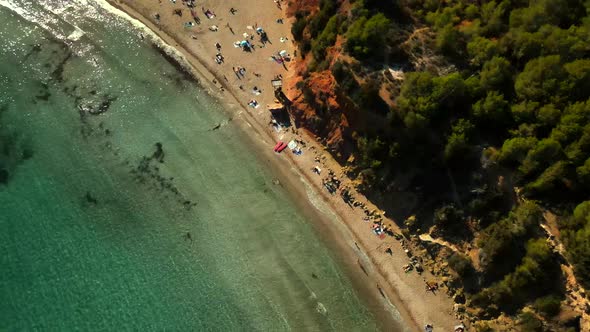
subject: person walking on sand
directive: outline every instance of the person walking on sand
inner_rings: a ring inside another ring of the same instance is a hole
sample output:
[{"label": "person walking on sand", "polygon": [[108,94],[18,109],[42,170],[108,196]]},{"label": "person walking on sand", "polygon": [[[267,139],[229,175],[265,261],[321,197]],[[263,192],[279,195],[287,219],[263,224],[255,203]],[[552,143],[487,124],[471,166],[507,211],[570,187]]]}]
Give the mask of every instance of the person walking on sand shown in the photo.
[{"label": "person walking on sand", "polygon": [[218,52],[221,50],[221,46],[219,42],[217,42],[216,41],[215,46]]},{"label": "person walking on sand", "polygon": [[226,26],[230,31],[232,34],[236,34],[235,33],[233,29],[230,25],[231,24],[227,23]]}]

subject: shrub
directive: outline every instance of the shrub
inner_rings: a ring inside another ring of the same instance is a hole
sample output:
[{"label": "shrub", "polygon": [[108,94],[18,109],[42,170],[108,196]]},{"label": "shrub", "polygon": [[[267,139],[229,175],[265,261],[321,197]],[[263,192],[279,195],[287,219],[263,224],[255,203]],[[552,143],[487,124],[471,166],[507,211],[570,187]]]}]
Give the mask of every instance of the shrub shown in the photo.
[{"label": "shrub", "polygon": [[541,194],[557,194],[556,190],[559,183],[563,183],[566,178],[568,167],[567,162],[563,161],[559,161],[546,169],[537,179],[532,182],[528,183],[524,188],[527,195]]},{"label": "shrub", "polygon": [[505,218],[498,222],[491,225],[484,229],[478,242],[482,255],[486,259],[481,261],[482,266],[492,274],[493,270],[498,270],[500,265],[508,267],[515,263],[514,260],[519,260],[519,254],[522,250],[521,240],[542,217],[541,211],[535,203],[530,201],[522,204],[516,208]]},{"label": "shrub", "polygon": [[323,29],[327,24],[330,18],[336,13],[337,7],[336,0],[320,0],[320,11],[314,15],[312,19],[309,22],[309,31],[313,40]]},{"label": "shrub", "polygon": [[524,312],[526,313],[521,313],[519,316],[519,323],[522,332],[542,332],[543,330],[543,325],[541,321],[533,314],[529,312]]},{"label": "shrub", "polygon": [[471,260],[467,257],[463,255],[457,253],[453,253],[448,259],[449,266],[461,276],[465,276],[473,272],[473,266]]},{"label": "shrub", "polygon": [[366,60],[372,58],[381,58],[385,53],[386,45],[385,40],[392,26],[391,21],[384,16],[383,14],[379,13],[368,19],[363,16],[359,18],[350,25],[346,34],[347,38],[346,49],[352,55],[360,60]]},{"label": "shrub", "polygon": [[444,149],[444,157],[445,161],[450,162],[454,160],[458,160],[463,161],[466,159],[465,156],[469,151],[470,147],[469,142],[471,134],[474,128],[473,124],[468,120],[463,119],[459,119],[455,125],[453,125],[451,133],[447,139],[447,143]]},{"label": "shrub", "polygon": [[538,142],[536,146],[528,152],[519,170],[525,175],[538,173],[561,158],[563,153],[561,145],[554,140],[547,138],[549,139],[544,139]]},{"label": "shrub", "polygon": [[436,46],[438,50],[442,53],[446,55],[452,56],[456,56],[461,54],[460,52],[462,48],[462,37],[460,33],[450,23],[437,33],[436,42]]},{"label": "shrub", "polygon": [[298,11],[295,15],[296,19],[291,28],[291,30],[293,37],[296,41],[302,41],[304,32],[307,22],[306,18],[309,13],[305,12]]},{"label": "shrub", "polygon": [[505,125],[509,117],[508,108],[508,102],[505,100],[503,95],[495,91],[489,91],[485,98],[480,100],[473,105],[473,116],[484,125],[493,127]]},{"label": "shrub", "polygon": [[546,317],[552,317],[558,314],[560,310],[561,306],[561,302],[560,298],[554,295],[550,295],[537,299],[534,304],[535,308]]},{"label": "shrub", "polygon": [[489,90],[510,91],[507,87],[512,87],[512,68],[509,61],[507,59],[496,56],[483,64],[483,67],[480,73],[480,83],[482,88]]},{"label": "shrub", "polygon": [[340,20],[338,15],[333,15],[330,19],[326,25],[322,32],[316,39],[312,41],[312,52],[316,61],[322,61],[325,57],[325,52],[327,48],[333,45],[336,40],[337,32],[338,34],[339,20]]}]

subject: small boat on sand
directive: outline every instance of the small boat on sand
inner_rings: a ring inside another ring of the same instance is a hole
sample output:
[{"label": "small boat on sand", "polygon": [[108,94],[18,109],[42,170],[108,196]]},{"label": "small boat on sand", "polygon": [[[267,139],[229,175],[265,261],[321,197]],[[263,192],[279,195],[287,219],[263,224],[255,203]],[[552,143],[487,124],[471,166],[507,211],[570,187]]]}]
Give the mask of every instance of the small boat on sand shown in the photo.
[{"label": "small boat on sand", "polygon": [[285,144],[281,141],[278,141],[280,142],[276,142],[278,143],[274,146],[273,151],[277,152],[278,148],[283,144]]},{"label": "small boat on sand", "polygon": [[281,146],[279,146],[276,152],[280,153],[281,152],[287,148],[288,146],[288,144],[286,143],[282,143]]}]

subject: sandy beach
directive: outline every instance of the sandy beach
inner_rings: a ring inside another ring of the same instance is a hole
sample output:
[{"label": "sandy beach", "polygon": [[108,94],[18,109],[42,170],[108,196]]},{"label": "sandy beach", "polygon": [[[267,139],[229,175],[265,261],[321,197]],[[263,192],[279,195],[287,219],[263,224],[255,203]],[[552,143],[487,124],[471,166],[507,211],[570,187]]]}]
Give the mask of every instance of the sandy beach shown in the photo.
[{"label": "sandy beach", "polygon": [[[345,203],[338,194],[332,195],[325,189],[322,181],[331,169],[343,187],[352,187],[351,182],[343,173],[339,166],[322,147],[305,130],[292,128],[278,132],[270,125],[270,113],[266,106],[276,102],[270,80],[279,77],[286,82],[295,74],[291,69],[301,58],[294,56],[296,48],[291,40],[290,21],[284,14],[287,4],[283,1],[281,7],[271,0],[230,1],[221,3],[211,0],[199,1],[193,10],[200,23],[187,24],[194,21],[190,9],[182,1],[156,0],[107,0],[114,6],[140,21],[163,41],[181,54],[179,62],[192,72],[201,85],[226,105],[232,120],[238,124],[256,147],[261,159],[292,195],[300,209],[316,222],[315,228],[327,242],[350,277],[356,289],[380,322],[383,330],[389,330],[395,314],[389,302],[396,307],[403,322],[412,331],[422,331],[425,324],[432,324],[436,331],[452,331],[454,326],[460,323],[453,314],[453,301],[443,292],[429,292],[425,289],[426,281],[442,282],[425,270],[420,276],[414,271],[407,273],[402,269],[410,260],[401,242],[390,236],[378,237],[371,229],[372,222],[364,222],[365,214],[362,208],[354,208]],[[273,153],[272,148],[278,140],[288,142],[293,139],[305,142],[300,156],[286,150],[279,154]],[[354,197],[371,211],[377,209],[360,194],[351,190]],[[233,44],[248,40],[255,48],[248,53]],[[291,60],[280,64],[272,58],[284,50]],[[395,234],[400,232],[395,220],[384,218],[382,224],[389,225]],[[256,30],[259,26],[268,34],[269,42],[262,44]],[[322,169],[320,176],[310,171],[315,165]],[[247,105],[253,100],[257,101],[257,108]],[[243,74],[235,71],[238,66],[244,68]],[[138,40],[147,36],[138,35]],[[222,58],[215,59],[219,52]],[[386,252],[389,247],[392,254]]]}]

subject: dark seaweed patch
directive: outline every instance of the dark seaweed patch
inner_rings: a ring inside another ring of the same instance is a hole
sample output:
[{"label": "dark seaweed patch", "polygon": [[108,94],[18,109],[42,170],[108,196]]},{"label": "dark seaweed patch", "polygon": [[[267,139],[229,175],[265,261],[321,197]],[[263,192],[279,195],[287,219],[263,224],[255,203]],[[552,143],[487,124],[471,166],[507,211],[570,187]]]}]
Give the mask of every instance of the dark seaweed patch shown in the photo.
[{"label": "dark seaweed patch", "polygon": [[181,89],[185,88],[184,82],[185,84],[186,80],[183,76],[177,74],[172,74],[164,73],[163,76],[174,83],[175,84],[177,88]]},{"label": "dark seaweed patch", "polygon": [[57,65],[51,74],[51,76],[55,81],[59,83],[63,83],[64,81],[64,76],[65,66],[70,59],[72,58],[73,54],[68,48],[66,54]]},{"label": "dark seaweed patch", "polygon": [[0,184],[6,185],[8,181],[9,175],[8,171],[4,169],[0,169]]},{"label": "dark seaweed patch", "polygon": [[188,70],[174,57],[166,52],[166,51],[154,44],[152,44],[152,47],[171,65],[181,74],[182,74],[182,78],[187,81],[194,82],[198,82],[189,70]]},{"label": "dark seaweed patch", "polygon": [[186,198],[173,183],[174,177],[166,177],[160,174],[162,170],[157,166],[152,164],[153,161],[163,162],[164,151],[160,142],[155,144],[157,150],[149,157],[145,156],[139,161],[138,165],[131,169],[130,173],[133,175],[134,180],[141,184],[149,185],[156,190],[160,192],[166,192],[171,193],[178,203],[182,205],[186,210],[190,210],[198,204]]},{"label": "dark seaweed patch", "polygon": [[12,148],[15,144],[13,135],[9,135],[3,134],[4,135],[0,135],[0,145],[1,151],[3,156],[7,157],[11,155]]},{"label": "dark seaweed patch", "polygon": [[27,160],[31,159],[33,155],[33,151],[29,148],[28,147],[24,147],[22,153],[22,160]]},{"label": "dark seaweed patch", "polygon": [[51,96],[51,94],[49,91],[49,89],[48,84],[44,83],[40,83],[41,87],[38,95],[35,96],[35,99],[38,100],[48,101]]},{"label": "dark seaweed patch", "polygon": [[153,153],[151,158],[156,160],[163,164],[164,160],[164,152],[162,144],[159,142],[158,141],[155,145],[156,147],[156,151]]},{"label": "dark seaweed patch", "polygon": [[110,108],[113,102],[119,98],[115,96],[103,95],[100,100],[96,101],[83,101],[81,97],[76,97],[76,101],[80,114],[83,120],[85,113],[96,115],[101,114],[107,112]]},{"label": "dark seaweed patch", "polygon": [[91,114],[99,114],[108,111],[111,106],[112,103],[117,100],[118,97],[105,95],[103,100],[99,105],[95,111],[90,111]]},{"label": "dark seaweed patch", "polygon": [[25,140],[14,133],[4,132],[0,134],[0,184],[6,184],[10,179],[10,174],[13,174],[15,169],[21,164],[33,156],[33,152]]},{"label": "dark seaweed patch", "polygon": [[22,61],[26,61],[30,56],[40,53],[42,49],[41,44],[34,44],[24,57]]},{"label": "dark seaweed patch", "polygon": [[98,204],[98,200],[93,196],[92,195],[90,192],[86,192],[85,197],[86,202],[89,203],[94,204],[94,205]]}]

